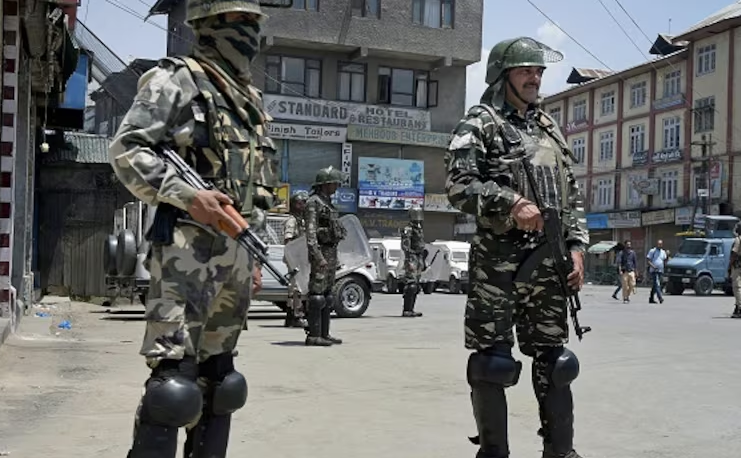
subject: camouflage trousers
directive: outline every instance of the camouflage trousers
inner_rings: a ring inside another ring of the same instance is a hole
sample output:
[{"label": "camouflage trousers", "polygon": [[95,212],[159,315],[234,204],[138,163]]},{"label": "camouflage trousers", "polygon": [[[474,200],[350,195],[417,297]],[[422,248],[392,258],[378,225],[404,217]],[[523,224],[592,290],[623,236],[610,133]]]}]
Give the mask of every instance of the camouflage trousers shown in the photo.
[{"label": "camouflage trousers", "polygon": [[304,316],[304,311],[302,299],[302,295],[294,277],[290,283],[288,290],[288,307],[293,313],[295,317],[299,318]]},{"label": "camouflage trousers", "polygon": [[404,283],[419,283],[423,268],[423,264],[422,253],[416,253],[410,252],[404,254]]},{"label": "camouflage trousers", "polygon": [[246,321],[252,286],[252,258],[234,240],[204,229],[195,224],[184,223],[176,225],[173,245],[152,247],[147,266],[151,276],[146,308],[146,329],[140,353],[145,356],[149,366],[154,368],[161,359],[181,359],[185,356],[194,356],[199,363],[211,356],[233,351]]},{"label": "camouflage trousers", "polygon": [[320,249],[324,258],[328,264],[326,267],[320,267],[317,260],[309,253],[309,262],[311,267],[308,285],[309,294],[314,295],[324,295],[330,292],[335,282],[335,277],[338,265],[337,245],[320,245]]},{"label": "camouflage trousers", "polygon": [[515,342],[515,329],[520,350],[525,355],[534,356],[538,347],[552,347],[561,346],[568,342],[567,303],[561,292],[552,259],[547,259],[536,268],[527,283],[513,281],[518,267],[534,248],[533,244],[527,245],[521,231],[513,230],[503,235],[497,235],[487,231],[479,230],[471,244],[471,253],[469,269],[470,287],[465,312],[465,348],[481,351],[502,343],[513,346]]}]

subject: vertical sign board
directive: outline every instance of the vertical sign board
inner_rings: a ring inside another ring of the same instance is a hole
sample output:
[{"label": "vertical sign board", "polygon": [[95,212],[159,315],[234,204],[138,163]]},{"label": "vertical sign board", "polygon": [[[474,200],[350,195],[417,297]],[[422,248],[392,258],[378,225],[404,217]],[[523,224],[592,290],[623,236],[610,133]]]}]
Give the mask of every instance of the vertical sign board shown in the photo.
[{"label": "vertical sign board", "polygon": [[342,145],[341,170],[345,177],[341,187],[351,188],[352,157],[353,152],[351,143],[343,143]]}]

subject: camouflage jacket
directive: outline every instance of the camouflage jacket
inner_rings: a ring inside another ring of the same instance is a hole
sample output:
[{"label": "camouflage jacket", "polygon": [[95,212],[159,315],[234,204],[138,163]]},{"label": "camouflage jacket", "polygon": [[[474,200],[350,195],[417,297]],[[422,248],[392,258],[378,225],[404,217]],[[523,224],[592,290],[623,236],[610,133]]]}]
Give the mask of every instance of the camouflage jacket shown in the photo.
[{"label": "camouflage jacket", "polygon": [[307,244],[310,256],[319,259],[323,258],[321,250],[321,246],[337,246],[342,239],[346,236],[346,232],[339,220],[339,212],[333,204],[330,197],[324,196],[316,192],[312,192],[305,206],[305,214],[306,234]]},{"label": "camouflage jacket", "polygon": [[532,201],[533,197],[521,164],[517,159],[527,156],[533,165],[539,195],[545,204],[560,207],[564,229],[564,237],[568,248],[573,251],[584,251],[589,242],[589,238],[582,200],[571,166],[575,160],[556,124],[546,113],[539,109],[532,111],[525,120],[512,107],[494,108],[494,115],[481,106],[474,106],[454,129],[445,158],[447,177],[445,186],[448,199],[452,206],[465,213],[475,215],[478,228],[492,231],[496,234],[503,234],[514,228],[514,221],[510,214],[517,197],[522,195]]},{"label": "camouflage jacket", "polygon": [[408,225],[402,230],[401,239],[401,247],[406,257],[410,253],[416,255],[422,255],[425,247],[423,227]]},{"label": "camouflage jacket", "polygon": [[[196,191],[179,178],[151,149],[157,144],[168,143],[205,179],[212,181],[219,189],[232,197],[243,215],[250,216],[254,208],[269,209],[273,203],[273,189],[278,183],[275,149],[270,139],[263,135],[263,126],[258,125],[256,130],[247,130],[218,93],[208,103],[198,82],[206,78],[204,74],[195,75],[185,62],[179,59],[165,58],[139,79],[138,90],[133,103],[109,147],[109,158],[115,173],[124,186],[137,198],[150,205],[167,203],[187,212]],[[244,189],[252,189],[252,195],[246,197],[219,186],[225,182],[250,183]],[[225,139],[230,147],[228,151],[214,140],[215,134],[211,120],[214,116],[221,120],[223,128],[219,136]],[[209,104],[217,106],[218,114],[210,113]],[[255,159],[253,164],[245,163],[244,157]]]},{"label": "camouflage jacket", "polygon": [[293,214],[289,214],[288,218],[284,221],[283,232],[284,243],[287,244],[288,242],[304,235],[306,228],[305,219],[301,216]]}]

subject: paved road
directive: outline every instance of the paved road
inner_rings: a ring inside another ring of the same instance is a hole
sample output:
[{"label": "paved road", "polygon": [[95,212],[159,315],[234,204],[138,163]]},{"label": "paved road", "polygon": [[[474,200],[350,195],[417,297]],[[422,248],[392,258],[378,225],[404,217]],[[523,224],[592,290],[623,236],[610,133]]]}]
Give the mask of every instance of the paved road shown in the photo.
[{"label": "paved road", "polygon": [[[240,344],[239,368],[248,375],[251,391],[247,406],[236,415],[229,456],[355,458],[428,458],[473,457],[476,450],[465,438],[475,432],[464,374],[467,353],[462,347],[463,296],[440,294],[420,297],[422,319],[400,319],[401,296],[376,295],[366,318],[333,320],[334,331],[348,343],[334,348],[303,348],[303,331],[282,328],[279,313],[255,313]],[[582,361],[582,373],[575,385],[577,448],[587,458],[738,457],[741,449],[739,392],[741,377],[741,320],[728,319],[732,306],[730,297],[668,297],[664,305],[647,305],[645,289],[629,306],[610,299],[611,288],[587,287],[582,321],[595,329],[582,341],[569,344]],[[95,305],[46,300],[45,307],[53,317],[26,317],[21,334],[12,337],[0,349],[0,449],[13,458],[66,457],[84,458],[125,457],[129,443],[132,417],[147,372],[137,352],[143,326],[137,314],[110,314]],[[512,457],[539,457],[537,410],[529,383],[529,367],[527,363],[519,385],[509,389]],[[73,328],[60,331],[53,326],[67,318]]]}]

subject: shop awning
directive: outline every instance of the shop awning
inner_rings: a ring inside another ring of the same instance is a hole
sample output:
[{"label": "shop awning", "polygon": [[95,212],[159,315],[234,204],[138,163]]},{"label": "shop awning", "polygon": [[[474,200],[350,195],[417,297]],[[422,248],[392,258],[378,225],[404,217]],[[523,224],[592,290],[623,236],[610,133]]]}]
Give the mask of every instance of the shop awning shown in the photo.
[{"label": "shop awning", "polygon": [[587,251],[591,254],[602,254],[611,250],[619,243],[616,241],[603,241],[595,244],[589,247]]}]

